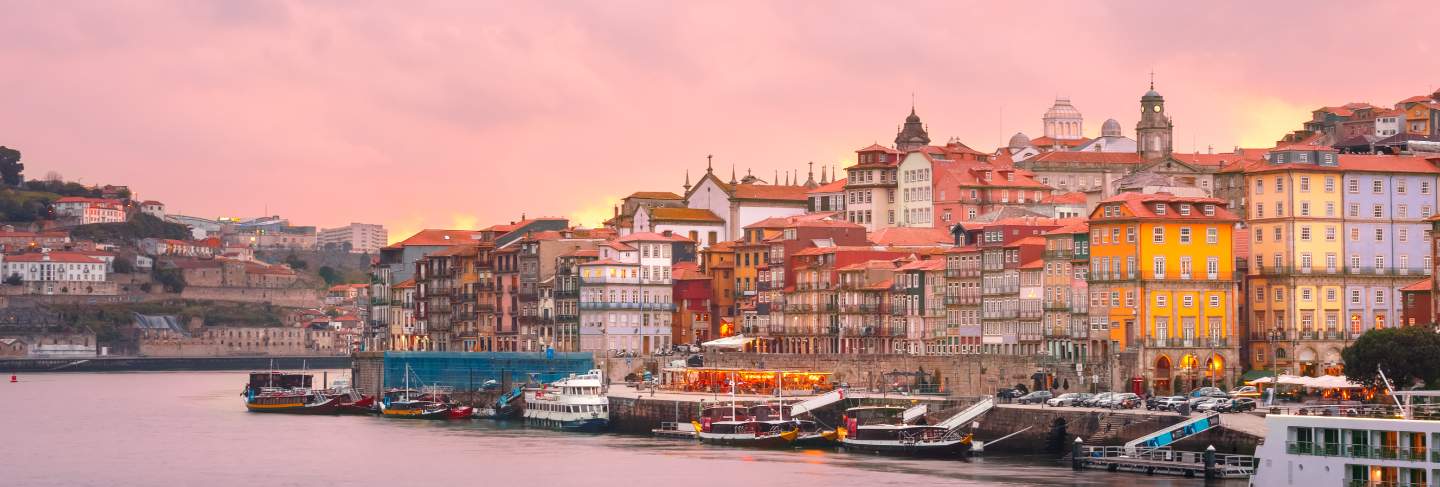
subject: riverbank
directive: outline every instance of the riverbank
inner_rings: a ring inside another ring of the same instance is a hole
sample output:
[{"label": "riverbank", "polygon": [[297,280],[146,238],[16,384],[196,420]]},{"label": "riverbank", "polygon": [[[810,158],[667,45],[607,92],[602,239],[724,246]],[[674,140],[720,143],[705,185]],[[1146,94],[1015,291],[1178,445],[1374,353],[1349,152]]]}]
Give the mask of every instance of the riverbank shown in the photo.
[{"label": "riverbank", "polygon": [[347,369],[351,367],[351,358],[347,356],[245,356],[223,357],[123,357],[110,356],[87,358],[24,358],[0,359],[0,372],[12,374],[42,372],[113,372],[136,371],[223,371],[266,370],[272,368],[285,370],[314,369]]}]

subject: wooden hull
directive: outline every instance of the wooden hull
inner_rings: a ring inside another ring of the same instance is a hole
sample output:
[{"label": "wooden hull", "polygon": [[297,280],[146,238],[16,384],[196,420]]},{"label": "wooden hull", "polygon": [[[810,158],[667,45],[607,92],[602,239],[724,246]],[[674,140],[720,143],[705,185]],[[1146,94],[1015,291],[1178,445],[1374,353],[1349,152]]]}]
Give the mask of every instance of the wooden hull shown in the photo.
[{"label": "wooden hull", "polygon": [[913,443],[893,441],[859,441],[847,438],[841,440],[841,444],[846,450],[884,455],[935,458],[963,458],[967,456],[971,448],[971,443],[968,438],[949,441],[938,441]]},{"label": "wooden hull", "polygon": [[777,434],[757,436],[741,434],[737,435],[729,434],[699,433],[699,438],[702,443],[730,446],[736,446],[752,448],[790,448],[798,437],[798,432],[792,431],[787,431]]},{"label": "wooden hull", "polygon": [[375,406],[375,401],[373,396],[364,396],[359,400],[340,404],[337,409],[337,413],[341,414],[360,415],[371,415],[378,412]]},{"label": "wooden hull", "polygon": [[321,403],[314,403],[308,404],[300,402],[285,404],[256,404],[249,402],[246,403],[247,410],[252,412],[267,413],[292,414],[308,414],[313,415],[336,414],[340,405],[338,398],[331,398]]},{"label": "wooden hull", "polygon": [[381,413],[382,417],[397,419],[409,419],[438,420],[449,419],[450,415],[450,409],[443,407],[430,409],[394,409],[388,408],[382,409]]}]

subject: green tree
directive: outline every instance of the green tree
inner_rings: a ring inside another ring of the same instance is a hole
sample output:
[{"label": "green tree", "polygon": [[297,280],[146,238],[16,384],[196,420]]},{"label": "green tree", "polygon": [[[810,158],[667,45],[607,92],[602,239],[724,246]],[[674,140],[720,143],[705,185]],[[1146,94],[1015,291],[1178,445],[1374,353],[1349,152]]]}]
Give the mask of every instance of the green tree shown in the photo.
[{"label": "green tree", "polygon": [[297,255],[292,253],[285,258],[284,262],[295,270],[303,270],[308,267],[308,263]]},{"label": "green tree", "polygon": [[327,285],[333,285],[342,282],[342,277],[338,271],[329,266],[321,266],[317,271],[319,276],[324,280]]},{"label": "green tree", "polygon": [[134,272],[134,266],[130,258],[123,256],[119,256],[114,261],[113,266],[116,273],[128,274]]},{"label": "green tree", "polygon": [[186,285],[182,270],[177,268],[161,269],[157,267],[153,272],[153,276],[154,281],[161,284],[167,292],[182,293]]},{"label": "green tree", "polygon": [[0,177],[6,186],[19,187],[23,182],[22,173],[25,166],[20,162],[21,156],[21,152],[4,146],[0,146]]},{"label": "green tree", "polygon": [[1427,388],[1440,388],[1440,334],[1427,327],[1410,326],[1372,330],[1365,333],[1340,353],[1345,364],[1345,373],[1352,380],[1371,387],[1384,387],[1377,369],[1382,369],[1395,387],[1400,388],[1408,387],[1417,380],[1423,382]]},{"label": "green tree", "polygon": [[7,285],[16,286],[20,285],[23,281],[21,276],[17,272],[4,278],[3,282]]}]

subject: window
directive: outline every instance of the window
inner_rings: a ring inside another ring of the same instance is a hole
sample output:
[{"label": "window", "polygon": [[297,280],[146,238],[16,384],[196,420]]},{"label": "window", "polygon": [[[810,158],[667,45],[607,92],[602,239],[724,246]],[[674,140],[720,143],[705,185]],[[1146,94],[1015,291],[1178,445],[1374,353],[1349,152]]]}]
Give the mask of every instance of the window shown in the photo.
[{"label": "window", "polygon": [[1329,272],[1333,272],[1337,267],[1337,255],[1334,253],[1326,253],[1326,267]]},{"label": "window", "polygon": [[1285,216],[1284,202],[1276,202],[1276,216],[1281,217]]},{"label": "window", "polygon": [[1194,308],[1194,296],[1189,294],[1182,295],[1182,308]]},{"label": "window", "polygon": [[1385,268],[1385,255],[1376,255],[1374,259],[1375,267],[1377,272]]},{"label": "window", "polygon": [[1396,207],[1396,218],[1408,218],[1408,204],[1397,204]]},{"label": "window", "polygon": [[1332,202],[1326,202],[1325,207],[1325,217],[1335,217],[1335,204]]},{"label": "window", "polygon": [[1165,241],[1165,234],[1164,227],[1157,226],[1153,228],[1152,233],[1152,242],[1158,244],[1163,244]]},{"label": "window", "polygon": [[1420,194],[1425,195],[1429,195],[1431,191],[1431,181],[1420,181]]},{"label": "window", "polygon": [[1163,308],[1167,307],[1167,299],[1166,295],[1162,294],[1157,294],[1154,299],[1156,308]]},{"label": "window", "polygon": [[1375,305],[1384,305],[1386,301],[1386,294],[1384,289],[1375,289]]},{"label": "window", "polygon": [[1205,216],[1215,216],[1215,204],[1205,204],[1202,208]]},{"label": "window", "polygon": [[1348,217],[1358,217],[1359,213],[1359,204],[1355,203],[1351,203],[1348,207]]},{"label": "window", "polygon": [[1154,204],[1154,213],[1157,215],[1165,215],[1167,208],[1165,204],[1161,203]]},{"label": "window", "polygon": [[1274,291],[1274,302],[1284,302],[1284,288],[1275,288]]},{"label": "window", "polygon": [[1308,287],[1301,288],[1300,299],[1302,301],[1307,302],[1311,301],[1312,297],[1312,289]]},{"label": "window", "polygon": [[1299,179],[1299,191],[1301,192],[1308,193],[1310,190],[1310,180],[1308,176],[1300,176]]},{"label": "window", "polygon": [[1179,244],[1187,244],[1191,243],[1191,228],[1187,226],[1188,227],[1181,227],[1179,230]]},{"label": "window", "polygon": [[1347,191],[1350,193],[1359,193],[1359,183],[1358,179],[1351,178],[1347,180]]},{"label": "window", "polygon": [[1209,307],[1214,308],[1219,308],[1221,303],[1221,296],[1217,294],[1213,294],[1209,296]]},{"label": "window", "polygon": [[1256,218],[1264,218],[1265,213],[1264,210],[1264,204],[1258,202],[1255,204],[1256,212]]},{"label": "window", "polygon": [[1377,218],[1383,218],[1383,206],[1379,204],[1375,204],[1372,208],[1372,217]]},{"label": "window", "polygon": [[1264,190],[1263,178],[1257,177],[1255,181],[1255,191],[1254,191],[1256,195],[1263,194]]},{"label": "window", "polygon": [[1351,290],[1351,294],[1350,301],[1352,305],[1361,305],[1361,291],[1357,289],[1353,289],[1355,290]]},{"label": "window", "polygon": [[1311,254],[1307,252],[1308,253],[1300,253],[1300,262],[1299,267],[1304,270],[1307,270],[1311,268],[1312,261]]},{"label": "window", "polygon": [[1395,194],[1406,194],[1407,190],[1407,180],[1403,179],[1397,179],[1395,183]]},{"label": "window", "polygon": [[1384,241],[1384,228],[1375,228],[1375,241]]},{"label": "window", "polygon": [[1353,269],[1358,269],[1360,266],[1360,258],[1358,254],[1352,254],[1350,257],[1349,267]]},{"label": "window", "polygon": [[1333,302],[1337,299],[1337,293],[1335,288],[1326,288],[1326,301]]},{"label": "window", "polygon": [[1372,194],[1384,194],[1384,185],[1382,179],[1376,179],[1372,181]]},{"label": "window", "polygon": [[1254,239],[1256,243],[1264,243],[1264,233],[1262,228],[1257,227],[1254,231]]},{"label": "window", "polygon": [[1282,193],[1284,190],[1284,181],[1285,181],[1284,177],[1277,177],[1275,181],[1275,187],[1277,193]]},{"label": "window", "polygon": [[1164,279],[1166,271],[1166,261],[1164,256],[1154,256],[1152,272],[1155,279]]},{"label": "window", "polygon": [[1273,230],[1274,235],[1274,239],[1277,243],[1283,241],[1284,236],[1282,227],[1277,225]]},{"label": "window", "polygon": [[1408,228],[1399,228],[1396,233],[1398,242],[1408,242]]},{"label": "window", "polygon": [[1255,292],[1255,299],[1257,303],[1262,302],[1265,300],[1266,295],[1264,287],[1256,287]]},{"label": "window", "polygon": [[1350,236],[1350,240],[1353,241],[1358,241],[1359,239],[1359,229],[1357,228],[1351,228]]},{"label": "window", "polygon": [[1218,277],[1219,266],[1218,265],[1218,258],[1213,256],[1207,258],[1206,266],[1207,276],[1208,279],[1217,279]]},{"label": "window", "polygon": [[1326,241],[1330,242],[1334,242],[1336,239],[1336,227],[1332,226],[1326,226],[1325,231],[1325,237]]},{"label": "window", "polygon": [[1206,244],[1218,244],[1218,228],[1214,227],[1207,227],[1206,232]]},{"label": "window", "polygon": [[1300,229],[1300,241],[1310,241],[1311,234],[1309,226],[1302,226]]},{"label": "window", "polygon": [[1299,216],[1310,216],[1310,203],[1307,201],[1302,201],[1300,205],[1300,211]]},{"label": "window", "polygon": [[1324,186],[1324,191],[1327,193],[1333,193],[1335,189],[1335,178],[1332,176],[1326,176]]},{"label": "window", "polygon": [[1132,243],[1136,241],[1136,233],[1137,227],[1133,225],[1126,227],[1126,243]]},{"label": "window", "polygon": [[1179,214],[1182,216],[1189,216],[1191,212],[1191,205],[1187,203],[1183,203],[1179,205]]}]

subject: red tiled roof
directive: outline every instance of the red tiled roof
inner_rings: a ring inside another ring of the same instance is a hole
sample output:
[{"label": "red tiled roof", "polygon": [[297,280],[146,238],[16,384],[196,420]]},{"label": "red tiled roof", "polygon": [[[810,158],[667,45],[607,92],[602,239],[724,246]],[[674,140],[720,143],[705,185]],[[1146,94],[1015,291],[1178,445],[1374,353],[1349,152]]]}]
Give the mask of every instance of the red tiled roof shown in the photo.
[{"label": "red tiled roof", "polygon": [[1077,234],[1081,234],[1088,233],[1089,229],[1089,223],[1085,221],[1079,221],[1057,228],[1046,233],[1048,235]]},{"label": "red tiled roof", "polygon": [[92,264],[103,263],[103,261],[93,257],[73,252],[63,251],[56,251],[45,253],[29,253],[4,256],[4,260],[10,262],[44,262],[67,263],[83,263]]},{"label": "red tiled roof", "polygon": [[923,260],[917,260],[906,264],[900,267],[898,270],[908,271],[913,270],[925,271],[944,270],[946,264],[943,259],[925,259]]},{"label": "red tiled roof", "polygon": [[953,244],[954,238],[946,229],[927,227],[889,227],[872,232],[869,236],[870,241],[877,245],[922,246],[942,244]]},{"label": "red tiled roof", "polygon": [[887,279],[865,286],[864,289],[871,290],[886,290],[892,287],[894,283],[894,279]]},{"label": "red tiled roof", "polygon": [[900,151],[888,147],[882,146],[877,143],[872,143],[871,145],[854,151],[857,153],[874,152],[878,151],[896,155],[900,155]]},{"label": "red tiled roof", "polygon": [[1068,193],[1052,194],[1043,198],[1040,203],[1051,204],[1085,204],[1087,200],[1086,194],[1079,192],[1070,192]]},{"label": "red tiled roof", "polygon": [[708,280],[710,277],[698,269],[698,264],[691,262],[676,263],[672,267],[672,277],[676,280]]},{"label": "red tiled roof", "polygon": [[404,240],[391,245],[386,248],[401,248],[409,246],[445,246],[478,241],[479,231],[465,230],[425,229]]},{"label": "red tiled roof", "polygon": [[1272,150],[1281,151],[1331,151],[1335,150],[1334,148],[1329,146],[1299,143],[1278,146]]},{"label": "red tiled roof", "polygon": [[1046,136],[1031,139],[1031,144],[1036,147],[1050,147],[1058,145],[1064,147],[1076,147],[1092,141],[1088,138],[1072,139],[1057,139]]},{"label": "red tiled roof", "polygon": [[981,249],[973,244],[960,247],[956,247],[948,249],[945,253],[950,254],[959,254],[977,252]]},{"label": "red tiled roof", "polygon": [[[1232,222],[1240,220],[1237,216],[1225,208],[1225,203],[1219,199],[1204,197],[1186,197],[1165,193],[1144,194],[1140,193],[1122,193],[1101,202],[1091,213],[1092,221],[1143,219],[1157,219],[1181,221],[1186,220]],[[1103,217],[1103,210],[1106,204],[1120,203],[1127,207],[1133,216]],[[1194,206],[1189,216],[1181,216],[1178,209],[1172,206],[1179,203],[1188,203]],[[1215,204],[1214,216],[1206,216],[1199,205]],[[1154,211],[1155,203],[1165,203],[1167,207],[1166,215],[1157,215]]]},{"label": "red tiled roof", "polygon": [[686,237],[676,234],[672,234],[668,236],[659,233],[649,232],[636,232],[617,239],[618,242],[625,243],[639,241],[661,241],[684,242],[695,242]]},{"label": "red tiled roof", "polygon": [[1040,154],[1029,159],[1031,163],[1044,162],[1071,163],[1076,164],[1137,164],[1143,161],[1138,153],[1126,152],[1096,152],[1084,151],[1080,152],[1066,151],[1053,151]]},{"label": "red tiled roof", "polygon": [[677,200],[683,199],[683,197],[672,192],[655,192],[639,191],[632,194],[625,199],[633,198],[646,199]]},{"label": "red tiled roof", "polygon": [[391,286],[392,289],[401,289],[414,288],[416,285],[415,279],[411,278]]},{"label": "red tiled roof", "polygon": [[1257,161],[1250,164],[1245,168],[1245,173],[1260,173],[1289,170],[1318,171],[1347,171],[1435,174],[1440,173],[1436,163],[1440,158],[1429,158],[1413,156],[1372,155],[1354,154],[1339,154],[1338,165],[1330,166],[1294,163],[1274,164],[1264,161]]},{"label": "red tiled roof", "polygon": [[613,259],[601,259],[577,264],[581,266],[598,265],[639,265],[637,264],[627,263],[618,261]]},{"label": "red tiled roof", "polygon": [[788,186],[745,184],[734,185],[733,198],[737,199],[804,202],[808,200],[806,193],[807,189],[803,186]]},{"label": "red tiled roof", "polygon": [[648,209],[651,221],[678,221],[697,222],[724,223],[723,219],[716,215],[710,209],[691,208],[657,207]]},{"label": "red tiled roof", "polygon": [[845,271],[868,270],[874,269],[879,270],[892,270],[897,268],[895,260],[874,259],[847,265],[836,270],[839,271]]},{"label": "red tiled roof", "polygon": [[1399,101],[1397,104],[1418,103],[1430,102],[1432,100],[1431,96],[1427,95],[1415,95],[1417,96],[1412,96]]},{"label": "red tiled roof", "polygon": [[1030,236],[1019,239],[1004,245],[1006,247],[1044,246],[1046,240],[1043,236],[1035,235]]},{"label": "red tiled roof", "polygon": [[848,179],[839,179],[828,183],[817,187],[817,188],[807,191],[807,194],[828,193],[837,193],[843,191]]},{"label": "red tiled roof", "polygon": [[1403,292],[1416,292],[1431,291],[1432,279],[1423,279],[1399,289]]},{"label": "red tiled roof", "polygon": [[1039,269],[1044,267],[1044,263],[1043,259],[1035,259],[1020,266],[1020,269]]}]

